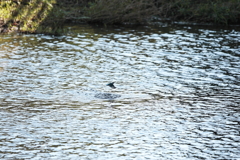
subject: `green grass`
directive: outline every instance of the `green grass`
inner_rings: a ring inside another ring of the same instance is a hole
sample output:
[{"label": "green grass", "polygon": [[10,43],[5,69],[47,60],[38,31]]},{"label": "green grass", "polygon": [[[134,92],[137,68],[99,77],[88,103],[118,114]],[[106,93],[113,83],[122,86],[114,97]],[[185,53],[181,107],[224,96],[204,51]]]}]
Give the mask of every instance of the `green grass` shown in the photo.
[{"label": "green grass", "polygon": [[0,17],[5,20],[4,21],[5,25],[6,26],[11,29],[14,25],[18,27],[20,32],[29,33],[48,33],[55,32],[61,27],[59,27],[62,21],[63,23],[63,12],[58,8],[53,5],[57,2],[54,0],[33,0],[26,4],[22,4],[21,1],[19,4],[12,2],[14,1],[9,1],[1,2],[0,5],[1,8],[0,13]]}]

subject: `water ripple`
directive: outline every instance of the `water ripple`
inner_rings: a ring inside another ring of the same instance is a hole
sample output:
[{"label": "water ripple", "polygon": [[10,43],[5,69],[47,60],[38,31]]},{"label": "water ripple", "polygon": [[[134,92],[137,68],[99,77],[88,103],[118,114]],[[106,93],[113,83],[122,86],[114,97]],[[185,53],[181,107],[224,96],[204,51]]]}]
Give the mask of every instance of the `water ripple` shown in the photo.
[{"label": "water ripple", "polygon": [[[239,29],[217,29],[200,26],[173,26],[165,27],[147,26],[136,28],[105,28],[89,26],[79,26],[70,34],[58,37],[42,35],[1,35],[0,46],[0,102],[0,110],[1,124],[0,135],[1,159],[120,159],[235,159],[239,158],[240,96],[240,47]],[[117,89],[107,88],[106,83],[115,82]]]}]

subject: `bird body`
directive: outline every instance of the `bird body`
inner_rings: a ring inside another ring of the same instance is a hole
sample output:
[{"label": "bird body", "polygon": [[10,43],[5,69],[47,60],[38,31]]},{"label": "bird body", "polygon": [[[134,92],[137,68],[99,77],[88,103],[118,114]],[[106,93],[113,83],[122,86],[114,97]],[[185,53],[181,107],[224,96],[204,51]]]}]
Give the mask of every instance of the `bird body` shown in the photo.
[{"label": "bird body", "polygon": [[[121,95],[109,93],[97,93],[97,95],[96,93],[94,97],[102,99],[111,99],[111,100],[121,97]],[[113,89],[117,88],[114,86],[114,82],[110,83],[109,83],[105,86],[108,86],[112,88]]]}]

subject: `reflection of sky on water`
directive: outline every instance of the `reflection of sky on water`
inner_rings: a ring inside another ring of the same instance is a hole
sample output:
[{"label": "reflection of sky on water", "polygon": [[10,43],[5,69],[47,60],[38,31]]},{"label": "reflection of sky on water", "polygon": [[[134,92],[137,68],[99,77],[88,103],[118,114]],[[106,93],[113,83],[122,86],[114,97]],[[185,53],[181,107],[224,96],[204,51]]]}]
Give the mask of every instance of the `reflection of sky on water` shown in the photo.
[{"label": "reflection of sky on water", "polygon": [[[76,28],[71,34],[59,37],[40,35],[2,35],[0,42],[0,89],[0,108],[1,124],[0,145],[1,149],[0,158],[4,159],[21,158],[53,158],[111,159],[148,159],[172,159],[183,158],[197,159],[236,158],[239,153],[239,122],[240,64],[239,31],[233,30],[205,29],[194,27],[159,28],[155,26],[135,29],[131,28],[120,28],[120,29],[84,26]],[[99,99],[97,95],[109,93],[121,95],[114,100]],[[117,88],[113,90],[105,85],[110,82],[115,82]]]}]

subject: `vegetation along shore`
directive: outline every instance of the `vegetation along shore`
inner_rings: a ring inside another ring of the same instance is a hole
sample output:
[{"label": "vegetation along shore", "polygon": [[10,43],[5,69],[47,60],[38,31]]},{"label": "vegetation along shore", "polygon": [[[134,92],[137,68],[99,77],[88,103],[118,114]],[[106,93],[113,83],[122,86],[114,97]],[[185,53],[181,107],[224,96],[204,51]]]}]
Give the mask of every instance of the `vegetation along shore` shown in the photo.
[{"label": "vegetation along shore", "polygon": [[240,0],[120,0],[44,0],[0,0],[0,33],[18,32],[27,33],[42,33],[55,34],[63,32],[63,25],[68,22],[87,23],[101,23],[106,25],[113,24],[123,24],[127,23],[136,24],[140,24],[149,23],[155,19],[159,20],[168,19],[175,21],[180,21],[217,24],[227,25],[234,24],[240,24]]}]

